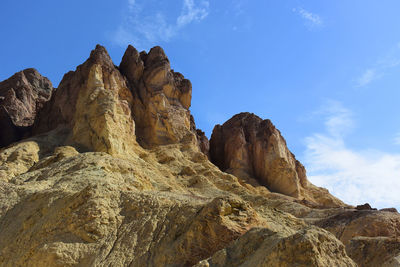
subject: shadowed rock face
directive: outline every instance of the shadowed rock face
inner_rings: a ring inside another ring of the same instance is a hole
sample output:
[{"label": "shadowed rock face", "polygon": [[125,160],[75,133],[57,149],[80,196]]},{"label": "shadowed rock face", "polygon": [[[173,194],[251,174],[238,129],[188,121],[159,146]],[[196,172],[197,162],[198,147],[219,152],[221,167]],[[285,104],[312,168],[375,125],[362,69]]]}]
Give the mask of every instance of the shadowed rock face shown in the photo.
[{"label": "shadowed rock face", "polygon": [[52,93],[53,87],[50,81],[45,77],[39,74],[37,70],[33,69],[25,69],[25,70],[18,72],[8,79],[0,83],[0,147],[6,146],[13,142],[18,141],[28,134],[30,128],[33,124],[37,113],[42,107],[44,103],[50,99]]},{"label": "shadowed rock face", "polygon": [[285,141],[281,134],[269,120],[263,120],[254,114],[248,113],[241,113],[234,116],[222,125],[215,126],[210,141],[210,151],[211,161],[215,164],[222,170],[244,178],[252,177],[256,178],[259,183],[265,186],[272,191],[282,193],[290,196],[297,197],[301,196],[301,187],[306,187],[308,182],[305,173],[304,167],[296,160],[294,156],[288,149]]}]

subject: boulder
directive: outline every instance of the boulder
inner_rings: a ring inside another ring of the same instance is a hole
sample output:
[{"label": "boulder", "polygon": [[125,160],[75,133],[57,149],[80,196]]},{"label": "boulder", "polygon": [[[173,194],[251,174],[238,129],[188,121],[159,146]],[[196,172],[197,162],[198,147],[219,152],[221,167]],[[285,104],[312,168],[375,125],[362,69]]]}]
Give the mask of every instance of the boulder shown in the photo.
[{"label": "boulder", "polygon": [[50,98],[53,90],[52,84],[47,78],[42,76],[36,69],[30,68],[17,73],[8,79],[0,83],[0,147],[4,147],[25,137],[29,136],[29,132],[35,120],[37,113]]},{"label": "boulder", "polygon": [[222,170],[240,177],[255,177],[259,183],[266,186],[269,190],[295,197],[301,197],[301,186],[307,186],[307,180],[305,174],[305,170],[288,149],[285,141],[281,134],[269,120],[263,120],[257,116],[251,113],[241,113],[234,116],[222,125],[215,126],[210,141],[210,153],[211,161],[215,164]]},{"label": "boulder", "polygon": [[313,202],[324,207],[331,207],[346,206],[343,202],[331,195],[326,189],[317,187],[309,182],[306,175],[306,171],[304,167],[289,150],[283,137],[278,129],[274,126],[270,120],[264,120],[252,113],[241,113],[234,116],[222,125],[217,125],[214,127],[210,141],[210,158],[213,163],[219,167],[222,171],[230,173],[246,181],[251,181],[255,179],[260,185],[267,187],[270,191],[284,194],[299,199]]}]

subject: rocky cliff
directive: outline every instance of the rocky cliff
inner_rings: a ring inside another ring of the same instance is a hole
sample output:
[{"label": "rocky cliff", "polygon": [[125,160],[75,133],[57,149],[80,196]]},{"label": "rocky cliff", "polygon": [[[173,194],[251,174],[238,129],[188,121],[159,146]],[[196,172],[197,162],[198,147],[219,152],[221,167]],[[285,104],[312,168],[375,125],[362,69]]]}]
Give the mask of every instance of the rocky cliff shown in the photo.
[{"label": "rocky cliff", "polygon": [[197,129],[190,111],[192,84],[181,74],[173,71],[168,59],[161,47],[154,47],[147,53],[128,47],[119,66],[114,65],[105,48],[98,45],[83,64],[65,75],[58,88],[54,89],[49,81],[33,69],[27,69],[0,83],[0,122],[2,126],[0,156],[0,266],[400,266],[400,215],[393,209],[378,211],[366,206],[352,207],[335,198],[325,189],[317,187],[308,181],[305,168],[289,150],[283,137],[271,122],[249,113],[241,113],[214,128],[210,142],[202,131]]}]

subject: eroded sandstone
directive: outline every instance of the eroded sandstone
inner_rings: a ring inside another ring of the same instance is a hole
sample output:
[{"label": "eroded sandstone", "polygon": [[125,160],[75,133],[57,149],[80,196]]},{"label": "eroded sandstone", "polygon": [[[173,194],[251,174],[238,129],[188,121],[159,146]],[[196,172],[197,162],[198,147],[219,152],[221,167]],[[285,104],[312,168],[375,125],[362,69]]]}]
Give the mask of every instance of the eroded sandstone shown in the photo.
[{"label": "eroded sandstone", "polygon": [[329,194],[326,189],[319,188],[309,183],[306,176],[306,172],[304,167],[288,149],[285,140],[270,120],[263,120],[257,116],[251,113],[241,113],[234,116],[222,125],[216,125],[213,131],[210,141],[210,155],[211,161],[223,171],[227,172],[246,180],[255,180],[260,184],[266,186],[269,190],[297,198],[321,204],[324,206],[342,206],[345,204]]},{"label": "eroded sandstone", "polygon": [[196,139],[195,134],[191,129],[191,117],[189,109],[191,102],[192,86],[190,81],[184,78],[182,74],[175,72],[171,69],[169,60],[161,47],[155,47],[150,50],[148,54],[144,52],[139,53],[134,47],[129,46],[124,55],[119,67],[121,71],[128,79],[133,95],[134,104],[133,107],[133,116],[137,126],[136,133],[139,143],[146,147],[150,147],[156,145],[171,144],[185,141],[196,144]]},{"label": "eroded sandstone", "polygon": [[59,87],[48,102],[38,102],[39,108],[29,110],[26,117],[30,125],[34,120],[33,133],[25,136],[23,140],[0,149],[0,266],[300,266],[380,266],[396,266],[399,261],[399,243],[400,215],[393,209],[377,211],[366,205],[354,209],[334,197],[325,189],[317,187],[307,180],[305,168],[288,149],[282,135],[269,120],[263,120],[251,113],[240,113],[222,125],[215,126],[210,143],[204,133],[196,127],[189,110],[191,99],[191,83],[181,74],[174,72],[164,51],[159,47],[140,53],[130,45],[126,51],[119,67],[115,66],[104,47],[98,45],[85,63],[65,75]]}]

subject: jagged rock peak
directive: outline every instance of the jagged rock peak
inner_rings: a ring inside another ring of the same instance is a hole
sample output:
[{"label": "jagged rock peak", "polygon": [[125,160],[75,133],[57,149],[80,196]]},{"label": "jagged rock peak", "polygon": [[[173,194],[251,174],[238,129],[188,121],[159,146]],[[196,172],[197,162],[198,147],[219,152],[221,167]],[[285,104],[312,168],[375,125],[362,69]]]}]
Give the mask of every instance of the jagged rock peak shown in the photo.
[{"label": "jagged rock peak", "polygon": [[190,123],[190,113],[189,108],[191,104],[192,88],[191,82],[181,74],[172,70],[168,59],[163,49],[158,46],[152,48],[149,53],[143,52],[139,53],[133,46],[128,46],[120,64],[119,68],[121,72],[127,79],[134,98],[133,112],[133,116],[137,126],[136,133],[139,143],[146,147],[163,144],[168,144],[180,142],[190,142],[197,143],[195,133],[191,130]]},{"label": "jagged rock peak", "polygon": [[164,51],[160,46],[156,46],[152,48],[151,48],[148,54],[146,55],[145,60],[145,65],[146,67],[151,66],[155,64],[166,63],[170,64],[169,60]]},{"label": "jagged rock peak", "polygon": [[[71,71],[65,74],[58,88],[49,102],[50,94],[40,93],[39,105],[34,110],[22,108],[13,113],[4,111],[4,118],[0,122],[9,128],[14,124],[18,127],[30,126],[34,123],[32,133],[34,135],[48,132],[61,127],[69,129],[73,133],[66,143],[71,144],[72,140],[86,149],[98,151],[110,151],[111,144],[103,134],[107,135],[114,130],[99,123],[98,116],[118,118],[123,113],[125,120],[131,121],[125,125],[130,129],[124,129],[123,123],[117,127],[120,132],[132,132],[131,138],[135,143],[137,138],[143,147],[184,142],[200,148],[200,142],[205,142],[204,137],[197,141],[196,134],[196,129],[191,129],[190,112],[192,85],[183,75],[172,70],[168,59],[161,47],[153,47],[148,54],[144,52],[139,53],[132,45],[128,46],[119,67],[115,66],[106,49],[98,44],[85,62],[77,67],[75,71]],[[15,128],[3,134],[2,146],[32,135],[21,131]],[[6,101],[4,95],[2,102],[9,103],[6,110],[11,110],[18,105],[18,101],[11,97]],[[52,88],[51,83],[47,80],[43,82],[35,82],[36,87]],[[5,90],[12,87],[8,82],[3,82]],[[22,111],[27,114],[23,118],[19,115]],[[93,130],[95,123],[99,124],[97,130]],[[26,76],[31,72],[27,70],[21,79]],[[24,79],[23,83],[27,84],[31,81]],[[28,105],[35,106],[30,99]],[[30,121],[22,125],[19,121]],[[103,143],[102,149],[97,145]],[[135,131],[135,121],[138,126]],[[33,76],[41,75],[36,72]],[[92,135],[97,131],[99,135]],[[116,106],[120,107],[123,111],[119,110]],[[45,101],[40,100],[45,96]],[[87,119],[92,116],[92,120]]]},{"label": "jagged rock peak", "polygon": [[114,65],[111,58],[108,53],[105,47],[101,46],[102,45],[97,44],[94,50],[91,51],[90,56],[88,60],[89,61],[93,64],[98,64],[107,65],[110,67],[114,67]]},{"label": "jagged rock peak", "polygon": [[42,107],[44,103],[50,99],[53,89],[52,83],[47,78],[42,76],[36,69],[30,68],[16,73],[8,79],[0,83],[0,125],[1,129],[0,136],[0,147],[6,146],[11,143],[19,140],[29,133],[30,128],[33,124],[37,113]]},{"label": "jagged rock peak", "polygon": [[107,152],[111,154],[123,155],[132,153],[136,145],[135,132],[135,127],[131,112],[133,101],[132,93],[127,86],[125,79],[114,65],[104,46],[97,45],[95,49],[90,53],[90,57],[81,65],[77,67],[75,71],[67,73],[63,78],[58,89],[47,106],[43,109],[35,126],[36,132],[46,132],[59,127],[66,127],[71,133],[66,144],[75,144],[89,151]]},{"label": "jagged rock peak", "polygon": [[132,83],[134,86],[138,86],[137,82],[138,82],[142,75],[143,74],[144,66],[143,60],[142,60],[138,51],[131,45],[129,45],[124,54],[121,62],[119,68],[122,73],[127,77],[128,81]]}]

